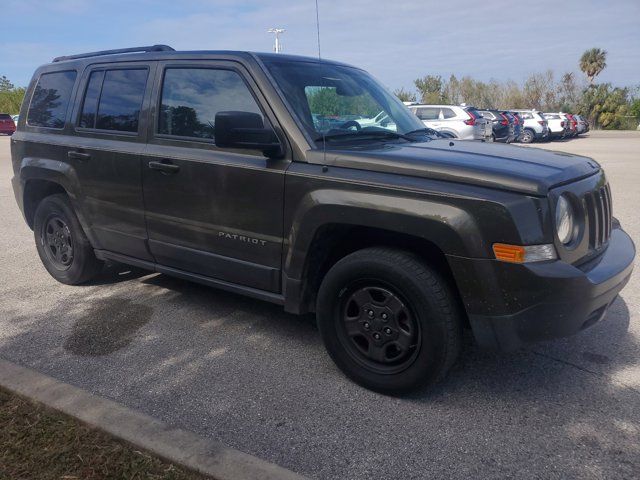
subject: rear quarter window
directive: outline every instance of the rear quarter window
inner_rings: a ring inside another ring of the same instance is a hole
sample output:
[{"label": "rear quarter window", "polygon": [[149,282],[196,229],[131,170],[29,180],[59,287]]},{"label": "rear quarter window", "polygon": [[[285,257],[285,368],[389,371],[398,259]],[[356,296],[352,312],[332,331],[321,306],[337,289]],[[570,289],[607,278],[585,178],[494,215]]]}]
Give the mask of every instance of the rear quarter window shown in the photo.
[{"label": "rear quarter window", "polygon": [[442,110],[443,118],[446,119],[453,118],[457,116],[455,112],[451,109],[447,108],[442,108]]},{"label": "rear quarter window", "polygon": [[39,79],[32,95],[27,115],[27,125],[32,126],[61,129],[64,127],[67,111],[73,88],[77,75],[76,71],[62,71],[42,74]]}]

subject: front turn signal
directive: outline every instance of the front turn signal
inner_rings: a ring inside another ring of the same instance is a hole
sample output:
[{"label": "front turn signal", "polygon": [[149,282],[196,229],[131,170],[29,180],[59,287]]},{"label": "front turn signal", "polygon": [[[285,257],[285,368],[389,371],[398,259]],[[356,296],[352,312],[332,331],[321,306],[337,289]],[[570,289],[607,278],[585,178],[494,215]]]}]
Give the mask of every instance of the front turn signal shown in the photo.
[{"label": "front turn signal", "polygon": [[551,260],[555,260],[557,256],[554,246],[549,244],[524,246],[496,243],[493,246],[493,251],[496,259],[502,261],[512,263],[524,263],[546,261]]}]

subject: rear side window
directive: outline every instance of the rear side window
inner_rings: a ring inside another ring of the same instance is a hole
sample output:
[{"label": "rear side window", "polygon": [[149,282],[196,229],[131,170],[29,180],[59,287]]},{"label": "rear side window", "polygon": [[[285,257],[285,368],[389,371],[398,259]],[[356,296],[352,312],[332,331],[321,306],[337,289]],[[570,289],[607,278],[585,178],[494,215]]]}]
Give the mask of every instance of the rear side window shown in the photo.
[{"label": "rear side window", "polygon": [[1,114],[0,112],[0,120],[9,120],[13,118],[8,114]]},{"label": "rear side window", "polygon": [[79,123],[79,127],[124,132],[138,132],[139,118],[147,82],[148,70],[142,67],[141,69],[118,69],[92,72],[88,82]]},{"label": "rear side window", "polygon": [[75,71],[58,72],[48,73],[41,75],[34,90],[29,107],[27,117],[27,124],[33,126],[62,129],[64,125],[68,106],[75,81],[77,75]]},{"label": "rear side window", "polygon": [[235,71],[219,69],[195,68],[167,68],[164,75],[158,125],[158,134],[206,139],[213,139],[215,118],[216,114],[223,111],[238,111],[256,113],[262,115],[260,108],[240,75]]},{"label": "rear side window", "polygon": [[439,119],[440,108],[432,108],[428,107],[426,108],[417,108],[416,114],[420,120],[435,120]]}]

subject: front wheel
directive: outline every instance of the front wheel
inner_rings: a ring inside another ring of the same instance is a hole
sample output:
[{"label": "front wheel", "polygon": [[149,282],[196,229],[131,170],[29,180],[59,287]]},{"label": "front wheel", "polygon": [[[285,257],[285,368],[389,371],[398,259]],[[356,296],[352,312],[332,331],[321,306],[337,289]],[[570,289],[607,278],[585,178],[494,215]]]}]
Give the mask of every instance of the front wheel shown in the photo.
[{"label": "front wheel", "polygon": [[36,210],[34,220],[34,233],[37,250],[43,264],[49,273],[59,282],[72,285],[83,283],[91,279],[101,270],[103,263],[95,257],[93,249],[84,232],[66,195],[62,194],[56,194],[45,198],[41,201]]},{"label": "front wheel", "polygon": [[350,378],[364,387],[385,393],[401,393],[434,383],[445,375],[456,359],[461,346],[461,321],[457,303],[451,289],[440,274],[411,253],[389,248],[367,248],[349,255],[337,262],[326,275],[319,290],[316,309],[319,329],[327,351],[339,368]]}]

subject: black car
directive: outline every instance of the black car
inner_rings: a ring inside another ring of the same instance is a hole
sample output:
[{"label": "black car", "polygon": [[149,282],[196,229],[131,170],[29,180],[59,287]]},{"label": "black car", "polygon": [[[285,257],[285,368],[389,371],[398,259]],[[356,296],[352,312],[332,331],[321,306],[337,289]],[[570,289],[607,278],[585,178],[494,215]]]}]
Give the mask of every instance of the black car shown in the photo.
[{"label": "black car", "polygon": [[496,110],[481,110],[480,112],[484,118],[492,122],[493,130],[493,137],[494,141],[498,142],[511,143],[515,138],[515,121],[507,116],[504,112]]},{"label": "black car", "polygon": [[163,45],[60,57],[37,69],[28,87],[17,131],[11,139],[14,195],[33,234],[41,262],[54,278],[71,286],[91,281],[106,261],[124,263],[282,305],[290,313],[315,312],[321,336],[331,357],[350,378],[369,388],[385,392],[405,391],[443,378],[462,348],[462,328],[470,326],[479,345],[510,350],[528,342],[573,334],[599,321],[631,275],[636,248],[612,214],[611,192],[602,168],[590,158],[520,147],[435,138],[403,104],[363,70],[331,61],[277,54],[219,51],[177,52]]}]

